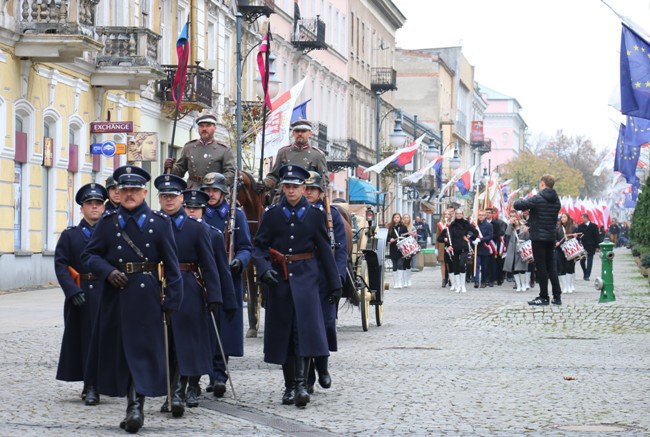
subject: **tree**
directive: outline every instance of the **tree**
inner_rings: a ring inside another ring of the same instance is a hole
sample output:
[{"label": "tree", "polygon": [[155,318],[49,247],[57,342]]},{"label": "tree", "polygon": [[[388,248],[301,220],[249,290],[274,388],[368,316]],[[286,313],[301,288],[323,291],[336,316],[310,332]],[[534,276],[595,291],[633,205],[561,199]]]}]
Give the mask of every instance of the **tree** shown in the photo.
[{"label": "tree", "polygon": [[630,230],[630,235],[633,240],[635,245],[646,246],[650,246],[650,189],[647,189],[649,177],[645,182],[640,191],[636,206],[632,218],[632,222]]},{"label": "tree", "polygon": [[584,180],[580,171],[574,168],[569,167],[565,162],[556,155],[548,154],[538,156],[526,151],[504,166],[504,179],[512,179],[514,188],[527,186],[529,190],[537,185],[541,177],[545,174],[552,174],[556,179],[556,183],[555,188],[560,196],[568,195],[575,197],[579,195],[581,186],[584,186]]}]

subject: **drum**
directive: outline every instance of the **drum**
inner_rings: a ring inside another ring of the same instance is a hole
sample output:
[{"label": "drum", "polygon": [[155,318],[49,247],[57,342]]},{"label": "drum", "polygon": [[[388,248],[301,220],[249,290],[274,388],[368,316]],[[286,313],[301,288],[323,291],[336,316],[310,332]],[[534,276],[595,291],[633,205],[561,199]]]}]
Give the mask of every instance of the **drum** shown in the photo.
[{"label": "drum", "polygon": [[420,246],[417,241],[413,236],[408,236],[406,237],[400,238],[398,242],[396,243],[398,248],[402,254],[404,258],[410,258],[416,254],[421,250]]},{"label": "drum", "polygon": [[518,251],[520,255],[523,262],[533,262],[532,240],[528,240],[521,243],[518,249]]},{"label": "drum", "polygon": [[570,261],[578,259],[584,256],[586,252],[584,248],[580,242],[576,239],[569,239],[564,242],[560,246],[567,260]]}]

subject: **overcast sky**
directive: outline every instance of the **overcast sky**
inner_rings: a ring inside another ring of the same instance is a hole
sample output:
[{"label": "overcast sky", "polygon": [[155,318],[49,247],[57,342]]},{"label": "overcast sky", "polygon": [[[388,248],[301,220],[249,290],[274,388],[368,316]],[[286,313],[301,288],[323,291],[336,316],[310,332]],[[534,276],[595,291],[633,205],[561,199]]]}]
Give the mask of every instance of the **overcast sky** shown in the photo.
[{"label": "overcast sky", "polygon": [[[543,1],[509,0],[392,0],[407,18],[405,26],[397,31],[397,47],[408,49],[462,45],[464,55],[475,68],[475,79],[481,84],[517,99],[523,109],[522,114],[532,136],[546,135],[552,137],[559,128],[568,135],[587,135],[600,150],[614,148],[618,133],[617,124],[624,119],[617,111],[608,106],[612,93],[619,82],[619,55],[621,31],[620,19],[600,0],[549,0]],[[619,13],[630,17],[650,34],[650,0],[607,0]]]}]

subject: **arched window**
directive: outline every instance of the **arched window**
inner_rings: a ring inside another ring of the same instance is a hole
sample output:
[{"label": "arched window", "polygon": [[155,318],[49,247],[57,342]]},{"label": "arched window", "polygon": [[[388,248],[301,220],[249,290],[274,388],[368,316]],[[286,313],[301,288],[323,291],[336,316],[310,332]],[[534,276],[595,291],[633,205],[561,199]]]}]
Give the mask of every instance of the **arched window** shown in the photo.
[{"label": "arched window", "polygon": [[57,211],[56,206],[56,169],[53,164],[57,161],[56,156],[56,152],[60,147],[62,142],[61,127],[61,117],[56,111],[50,108],[45,110],[43,114],[43,136],[42,141],[43,151],[41,171],[42,175],[41,198],[41,212],[42,218],[41,223],[42,247],[43,251],[55,251],[57,236],[56,222]]},{"label": "arched window", "polygon": [[30,103],[24,100],[20,100],[14,104],[14,145],[13,150],[14,168],[14,248],[16,252],[30,250],[29,243],[29,217],[30,193],[28,189],[30,178],[30,163],[43,158],[34,156],[34,108]]}]

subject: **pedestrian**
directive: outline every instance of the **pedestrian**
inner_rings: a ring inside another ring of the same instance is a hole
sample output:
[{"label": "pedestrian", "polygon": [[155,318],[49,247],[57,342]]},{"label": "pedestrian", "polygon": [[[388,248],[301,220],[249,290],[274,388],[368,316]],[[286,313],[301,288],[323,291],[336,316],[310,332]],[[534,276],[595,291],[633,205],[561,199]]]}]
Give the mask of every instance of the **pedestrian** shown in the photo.
[{"label": "pedestrian", "polygon": [[177,245],[179,266],[183,282],[184,296],[182,306],[171,316],[171,323],[168,327],[170,342],[169,356],[170,360],[172,396],[171,400],[166,400],[161,408],[161,412],[172,412],[174,417],[181,417],[184,413],[186,399],[188,408],[198,406],[196,387],[188,385],[189,377],[199,377],[212,371],[212,350],[209,339],[209,313],[217,312],[223,301],[220,288],[220,279],[216,266],[209,229],[194,218],[189,217],[183,206],[184,197],[182,193],[187,186],[186,182],[178,176],[164,173],[155,179],[154,184],[158,191],[158,198],[162,212],[171,218],[173,235]]},{"label": "pedestrian", "polygon": [[539,184],[539,193],[527,199],[520,199],[514,202],[513,206],[515,210],[529,210],[528,224],[534,260],[536,265],[537,279],[540,289],[540,293],[538,297],[528,302],[531,305],[549,305],[548,283],[549,278],[552,286],[553,299],[551,303],[561,306],[561,291],[554,259],[555,235],[557,217],[561,207],[559,197],[553,187],[556,179],[550,174],[546,174],[541,177]]},{"label": "pedestrian", "polygon": [[494,251],[494,256],[490,258],[491,276],[491,282],[495,282],[498,286],[502,285],[504,280],[503,275],[504,271],[503,269],[504,261],[503,254],[505,247],[504,237],[507,225],[504,221],[499,218],[499,210],[495,207],[490,208],[488,213],[493,229],[493,236],[492,240]]},{"label": "pedestrian", "polygon": [[82,262],[81,255],[104,211],[104,203],[107,197],[107,190],[101,184],[91,183],[83,186],[76,192],[75,201],[80,206],[82,217],[78,225],[67,228],[61,234],[56,246],[54,257],[55,272],[59,283],[65,295],[64,312],[64,330],[56,377],[57,380],[68,381],[83,381],[84,385],[80,397],[90,406],[99,404],[99,395],[96,388],[96,378],[93,365],[89,365],[88,361],[93,325],[96,318],[103,283],[89,271],[86,265]]},{"label": "pedestrian", "polygon": [[482,210],[478,212],[478,220],[477,227],[479,235],[473,241],[474,249],[477,255],[476,264],[476,268],[474,280],[474,288],[479,288],[479,278],[480,280],[480,288],[486,288],[488,282],[491,278],[491,272],[488,268],[490,258],[494,258],[494,252],[491,243],[493,239],[493,226],[486,218],[488,214],[492,214],[490,210]]},{"label": "pedestrian", "polygon": [[618,237],[620,233],[620,229],[621,229],[616,219],[612,219],[612,222],[608,229],[609,233],[609,238],[611,242],[616,246],[614,247],[618,247]]},{"label": "pedestrian", "polygon": [[111,175],[105,180],[105,188],[107,191],[107,196],[108,198],[105,202],[105,212],[109,212],[115,210],[119,207],[120,203],[120,191],[115,180]]},{"label": "pedestrian", "polygon": [[600,251],[599,245],[600,241],[599,229],[597,225],[589,220],[588,214],[584,213],[581,216],[581,223],[577,228],[577,232],[579,235],[579,239],[586,252],[586,256],[579,261],[583,272],[583,278],[586,282],[590,280],[593,262],[594,254]]},{"label": "pedestrian", "polygon": [[394,213],[391,219],[390,225],[388,226],[387,241],[389,248],[389,257],[391,260],[393,272],[393,289],[399,289],[403,288],[405,281],[405,261],[403,256],[397,245],[403,235],[407,234],[408,232],[407,228],[403,225],[401,214],[397,213]]},{"label": "pedestrian", "polygon": [[[244,294],[242,274],[246,271],[252,255],[252,242],[247,219],[244,213],[240,208],[236,208],[234,212],[235,221],[233,230],[229,224],[232,215],[231,206],[226,197],[229,192],[226,183],[225,176],[219,173],[211,172],[204,177],[201,189],[209,196],[203,217],[204,221],[228,236],[228,242],[233,241],[233,252],[229,267],[234,288],[237,307],[233,317],[229,320],[224,310],[220,312],[218,319],[224,352],[227,361],[232,356],[240,357],[244,356],[244,317],[243,306]],[[214,396],[219,398],[224,396],[228,379],[226,371],[226,364],[221,356],[221,351],[217,350],[213,359],[213,369],[206,391],[213,392]]]},{"label": "pedestrian", "polygon": [[318,207],[310,205],[304,195],[304,181],[309,178],[309,172],[298,165],[291,164],[281,167],[279,172],[281,185],[284,195],[280,201],[267,207],[262,217],[258,231],[254,239],[254,250],[253,255],[260,280],[269,287],[265,316],[264,349],[264,362],[282,365],[285,385],[282,403],[286,405],[294,404],[298,407],[304,407],[310,400],[305,381],[306,365],[310,357],[328,356],[329,352],[319,293],[320,269],[324,269],[329,286],[331,303],[335,302],[342,296],[342,285],[326,227],[324,214]]},{"label": "pedestrian", "polygon": [[[416,266],[415,260],[415,256],[410,256],[412,257],[404,258],[404,270],[403,287],[406,288],[412,286],[411,279],[411,271],[419,271]],[[402,217],[403,224],[407,231],[408,235],[404,236],[411,236],[417,240],[417,232],[415,227],[412,222],[410,214],[404,214]]]},{"label": "pedestrian", "polygon": [[[100,394],[117,397],[127,396],[127,410],[125,418],[119,426],[131,433],[137,432],[144,424],[144,396],[162,396],[167,395],[164,321],[170,322],[173,312],[179,310],[183,297],[183,285],[178,264],[177,251],[170,219],[166,214],[151,210],[145,201],[147,193],[146,185],[151,177],[146,171],[136,166],[126,165],[115,170],[113,175],[121,192],[121,203],[119,209],[105,214],[96,226],[82,256],[82,261],[104,286],[94,327],[92,344],[96,348],[94,361],[97,365],[97,389]],[[164,277],[160,276],[160,262],[164,270]]]},{"label": "pedestrian", "polygon": [[[338,348],[336,325],[338,302],[331,302],[328,278],[324,275],[326,271],[322,266],[319,270],[319,286],[320,302],[323,314],[328,345],[330,352],[336,352]],[[344,283],[347,269],[348,253],[348,245],[344,220],[336,207],[331,207],[333,230],[335,243],[334,254],[338,273],[342,284]],[[331,387],[332,382],[328,367],[329,356],[320,356],[310,359],[307,382],[307,391],[311,394],[316,381],[316,373],[318,373],[318,382],[321,387],[327,389]],[[310,177],[305,182],[305,196],[310,203],[318,207],[325,213],[323,198],[324,193],[321,175],[314,171],[310,171]]]},{"label": "pedestrian", "polygon": [[509,222],[507,226],[505,234],[508,239],[508,244],[506,250],[506,254],[504,262],[504,271],[513,274],[513,278],[516,285],[516,292],[524,292],[529,288],[526,274],[528,267],[528,262],[523,261],[519,251],[520,245],[529,239],[528,227],[520,221],[519,215],[516,210],[511,210],[509,214]]},{"label": "pedestrian", "polygon": [[232,186],[236,165],[235,160],[231,147],[215,139],[217,120],[216,115],[207,114],[196,118],[200,137],[185,144],[181,152],[181,156],[177,161],[172,158],[165,159],[164,168],[173,174],[183,177],[188,173],[188,188],[200,187],[204,176],[210,172],[218,172],[224,175],[228,186]]},{"label": "pedestrian", "polygon": [[574,292],[575,262],[577,260],[567,260],[567,259],[562,249],[562,244],[567,241],[575,238],[578,236],[576,227],[571,217],[566,213],[562,213],[560,217],[560,222],[557,227],[556,244],[556,255],[558,262],[558,275],[561,287],[563,292],[570,293]]},{"label": "pedestrian", "polygon": [[263,180],[257,183],[257,187],[258,191],[267,191],[276,188],[280,179],[279,171],[282,166],[289,164],[299,165],[308,171],[315,171],[319,173],[327,185],[329,170],[328,172],[326,158],[321,150],[310,145],[309,140],[312,134],[312,122],[302,119],[291,122],[291,129],[293,137],[293,144],[280,148],[275,158],[273,167]]},{"label": "pedestrian", "polygon": [[449,205],[443,214],[442,218],[438,223],[436,227],[436,244],[438,260],[441,266],[442,288],[445,288],[448,283],[451,287],[451,291],[454,291],[455,284],[449,279],[453,277],[452,247],[449,238],[449,233],[448,226],[454,218],[455,207],[453,205]]},{"label": "pedestrian", "polygon": [[439,238],[442,237],[442,242],[451,244],[453,271],[453,277],[452,290],[456,292],[466,292],[466,273],[468,258],[472,250],[469,243],[478,237],[478,230],[465,218],[463,209],[457,208],[454,212],[454,220],[450,223],[447,234],[441,234]]}]

